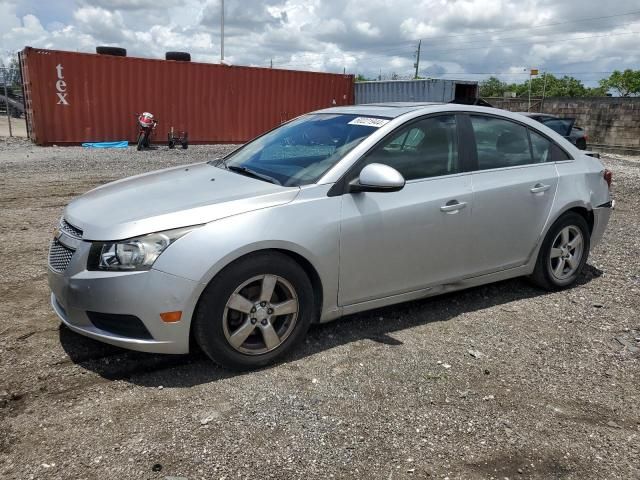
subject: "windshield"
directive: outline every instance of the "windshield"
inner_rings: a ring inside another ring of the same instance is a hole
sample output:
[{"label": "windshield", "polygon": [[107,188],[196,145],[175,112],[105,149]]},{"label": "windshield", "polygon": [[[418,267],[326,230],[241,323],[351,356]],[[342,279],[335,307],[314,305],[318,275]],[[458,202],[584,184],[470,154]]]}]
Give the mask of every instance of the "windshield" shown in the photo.
[{"label": "windshield", "polygon": [[227,168],[238,173],[285,186],[299,186],[315,182],[360,142],[389,120],[376,117],[340,114],[309,114],[292,121],[258,138],[231,154],[223,161],[215,163],[222,168]]}]

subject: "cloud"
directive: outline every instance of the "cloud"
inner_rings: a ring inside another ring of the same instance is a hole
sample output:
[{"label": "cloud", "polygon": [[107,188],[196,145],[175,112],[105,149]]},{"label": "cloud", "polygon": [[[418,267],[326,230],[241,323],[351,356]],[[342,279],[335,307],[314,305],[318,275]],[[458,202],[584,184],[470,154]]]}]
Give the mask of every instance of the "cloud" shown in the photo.
[{"label": "cloud", "polygon": [[94,6],[101,7],[108,10],[150,10],[180,6],[184,4],[184,2],[180,0],[82,0],[81,3],[87,6]]},{"label": "cloud", "polygon": [[[619,0],[607,6],[595,0],[382,0],[230,0],[225,3],[225,56],[234,64],[267,66],[272,58],[276,67],[358,73],[371,77],[396,73],[404,77],[412,74],[418,38],[422,40],[421,75],[479,79],[498,72],[505,80],[522,79],[523,68],[534,67],[553,72],[567,72],[592,83],[612,69],[636,68],[639,63],[640,15],[637,11],[637,0]],[[220,45],[220,0],[6,0],[0,0],[0,54],[28,46],[93,51],[97,45],[108,44],[125,47],[130,55],[160,58],[168,50],[187,50],[195,61],[218,61]]]},{"label": "cloud", "polygon": [[116,43],[121,42],[126,39],[126,29],[122,15],[119,11],[112,12],[100,7],[82,7],[74,13],[74,18],[76,22],[76,27],[81,31],[95,38],[98,38],[107,43]]}]

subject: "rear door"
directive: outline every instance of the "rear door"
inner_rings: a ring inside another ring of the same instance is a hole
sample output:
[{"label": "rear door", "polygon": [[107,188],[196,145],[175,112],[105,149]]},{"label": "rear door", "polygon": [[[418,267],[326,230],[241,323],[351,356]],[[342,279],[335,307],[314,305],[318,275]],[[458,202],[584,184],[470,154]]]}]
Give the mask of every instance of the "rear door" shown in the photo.
[{"label": "rear door", "polygon": [[530,140],[529,128],[503,117],[471,114],[467,118],[471,125],[472,137],[469,141],[476,145],[476,163],[472,177],[473,189],[472,227],[470,233],[474,240],[473,256],[469,264],[469,275],[479,275],[523,265],[534,249],[548,218],[558,183],[557,171],[551,160],[552,151],[550,142],[538,134],[533,134],[534,142]]}]

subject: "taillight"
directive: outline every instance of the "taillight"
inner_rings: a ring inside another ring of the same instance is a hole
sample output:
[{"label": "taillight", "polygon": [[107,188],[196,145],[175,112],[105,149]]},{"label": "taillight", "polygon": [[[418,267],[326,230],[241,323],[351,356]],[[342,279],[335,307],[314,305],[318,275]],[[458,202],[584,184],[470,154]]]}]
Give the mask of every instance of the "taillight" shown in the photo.
[{"label": "taillight", "polygon": [[589,138],[588,135],[585,134],[584,136],[585,142],[588,142]]},{"label": "taillight", "polygon": [[608,170],[610,169],[605,169],[603,172],[603,177],[607,184],[609,188],[611,188],[612,178],[612,171]]}]

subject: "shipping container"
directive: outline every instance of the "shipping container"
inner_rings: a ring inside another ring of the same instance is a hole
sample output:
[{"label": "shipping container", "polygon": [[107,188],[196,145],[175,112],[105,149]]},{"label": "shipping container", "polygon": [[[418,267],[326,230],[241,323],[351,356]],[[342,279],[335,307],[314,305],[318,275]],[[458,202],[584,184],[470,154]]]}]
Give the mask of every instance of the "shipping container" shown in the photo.
[{"label": "shipping container", "polygon": [[438,79],[425,79],[403,81],[399,80],[383,81],[359,82],[355,84],[355,103],[360,104],[389,102],[450,102],[456,100],[460,101],[478,98],[478,83],[473,81]]},{"label": "shipping container", "polygon": [[154,114],[159,123],[153,141],[165,141],[170,128],[187,131],[191,143],[242,143],[290,119],[307,112],[336,105],[353,105],[353,75],[323,73],[125,57],[36,49],[27,47],[20,54],[24,85],[27,120],[30,137],[36,144],[75,144],[91,141],[135,140],[137,132],[135,114],[147,111]]}]

